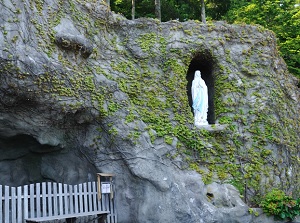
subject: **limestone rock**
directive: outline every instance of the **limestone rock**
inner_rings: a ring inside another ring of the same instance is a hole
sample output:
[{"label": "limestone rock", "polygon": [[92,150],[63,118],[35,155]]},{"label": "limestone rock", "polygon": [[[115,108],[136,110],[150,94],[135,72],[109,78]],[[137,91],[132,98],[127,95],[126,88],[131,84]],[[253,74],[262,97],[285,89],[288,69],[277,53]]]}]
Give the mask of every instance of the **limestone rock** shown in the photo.
[{"label": "limestone rock", "polygon": [[[114,173],[118,222],[205,223],[221,222],[226,223],[275,222],[257,210],[258,216],[249,214],[249,206],[242,201],[235,187],[248,186],[243,192],[250,206],[250,199],[274,186],[281,186],[287,192],[299,195],[299,151],[300,121],[299,117],[300,95],[297,81],[287,70],[286,65],[278,53],[274,35],[261,27],[244,25],[240,26],[218,22],[205,24],[195,21],[180,22],[172,21],[161,23],[153,19],[128,20],[112,12],[100,1],[61,1],[55,0],[33,1],[21,1],[3,0],[0,9],[0,131],[0,183],[8,185],[18,185],[44,181],[54,181],[72,184],[94,180],[97,172]],[[209,129],[194,129],[190,89],[193,73],[198,69],[202,71],[209,90]]]}]

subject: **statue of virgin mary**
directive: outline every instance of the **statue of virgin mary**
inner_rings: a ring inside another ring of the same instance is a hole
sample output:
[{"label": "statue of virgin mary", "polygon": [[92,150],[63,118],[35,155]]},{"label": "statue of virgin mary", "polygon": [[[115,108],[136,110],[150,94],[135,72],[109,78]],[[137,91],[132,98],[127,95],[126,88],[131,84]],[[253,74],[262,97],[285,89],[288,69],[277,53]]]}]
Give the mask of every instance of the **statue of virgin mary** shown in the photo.
[{"label": "statue of virgin mary", "polygon": [[193,103],[192,105],[194,112],[194,123],[196,127],[199,127],[204,125],[208,125],[207,117],[208,107],[208,90],[204,80],[201,77],[201,73],[199,70],[195,71],[194,79],[192,82],[192,86],[191,90]]}]

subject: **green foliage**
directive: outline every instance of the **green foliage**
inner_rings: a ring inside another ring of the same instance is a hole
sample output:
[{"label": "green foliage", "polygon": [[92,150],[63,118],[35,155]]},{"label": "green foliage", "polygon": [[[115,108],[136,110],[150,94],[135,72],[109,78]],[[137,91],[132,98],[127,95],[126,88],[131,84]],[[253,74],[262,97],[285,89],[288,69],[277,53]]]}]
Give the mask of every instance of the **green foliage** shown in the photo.
[{"label": "green foliage", "polygon": [[240,1],[240,3],[232,6],[225,16],[223,18],[230,22],[238,23],[257,24],[262,25],[262,26],[275,32],[279,40],[280,51],[288,66],[290,71],[296,76],[300,77],[300,6],[297,7],[296,4],[299,3],[297,0],[275,0],[252,0],[250,1]]},{"label": "green foliage", "polygon": [[231,184],[232,185],[237,188],[241,196],[244,196],[245,192],[245,183],[241,176],[237,177],[236,177],[227,181],[227,183]]},{"label": "green foliage", "polygon": [[232,0],[231,1],[227,0],[228,1],[220,0],[207,0],[206,9],[206,14],[210,17],[215,20],[219,20],[223,18],[221,17],[224,16],[233,4]]},{"label": "green foliage", "polygon": [[173,137],[167,135],[164,137],[164,141],[168,144],[171,145],[173,141]]},{"label": "green foliage", "polygon": [[141,48],[144,52],[149,52],[153,46],[154,46],[157,41],[157,37],[155,33],[148,33],[141,35],[137,40],[137,44],[138,42]]},{"label": "green foliage", "polygon": [[256,210],[255,212],[253,208],[249,208],[249,210],[248,210],[250,214],[251,214],[257,217],[258,215],[259,217],[259,214]]},{"label": "green foliage", "polygon": [[[162,21],[174,20],[177,19],[181,21],[185,21],[191,19],[196,19],[200,20],[200,14],[201,16],[200,8],[200,2],[196,0],[184,1],[186,0],[170,0],[166,1],[161,1],[161,7]],[[155,5],[153,0],[141,0],[136,2],[136,7],[135,11],[136,11],[135,17],[137,18],[146,17],[151,18],[155,18]],[[112,2],[111,6],[113,11],[123,14],[126,18],[131,19],[131,0],[117,0]]]},{"label": "green foliage", "polygon": [[273,215],[276,217],[275,218],[284,220],[289,219],[287,220],[292,220],[298,215],[300,215],[300,199],[294,199],[290,196],[286,195],[282,190],[277,189],[273,189],[273,190],[266,194],[264,198],[262,200],[260,206],[262,207],[263,211],[269,215]]}]

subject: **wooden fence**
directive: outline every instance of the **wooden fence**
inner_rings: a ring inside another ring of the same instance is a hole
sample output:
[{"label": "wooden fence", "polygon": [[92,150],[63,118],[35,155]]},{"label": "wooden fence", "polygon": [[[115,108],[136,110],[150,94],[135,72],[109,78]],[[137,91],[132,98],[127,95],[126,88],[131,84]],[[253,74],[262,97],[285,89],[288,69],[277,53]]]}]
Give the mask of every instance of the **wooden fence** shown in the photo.
[{"label": "wooden fence", "polygon": [[[71,185],[49,182],[42,182],[44,183],[39,183],[15,187],[4,186],[0,185],[0,223],[25,223],[24,219],[28,217],[40,217],[49,216],[96,211],[109,211],[107,218],[107,223],[117,223],[117,218],[115,210],[114,199],[111,199],[110,194],[101,194],[101,200],[98,199],[97,182],[90,182],[77,185]],[[95,222],[96,215],[92,219],[87,217],[76,220],[79,222]]]}]

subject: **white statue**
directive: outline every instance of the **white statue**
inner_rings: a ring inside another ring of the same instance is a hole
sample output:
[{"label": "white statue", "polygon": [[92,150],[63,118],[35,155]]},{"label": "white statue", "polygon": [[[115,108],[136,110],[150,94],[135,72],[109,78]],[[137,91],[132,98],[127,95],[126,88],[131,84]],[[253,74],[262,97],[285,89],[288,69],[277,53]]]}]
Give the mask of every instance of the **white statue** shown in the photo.
[{"label": "white statue", "polygon": [[207,117],[208,107],[208,90],[206,85],[204,81],[201,77],[201,73],[198,69],[195,73],[194,79],[192,82],[192,87],[191,89],[193,104],[192,106],[194,110],[194,122],[196,127],[202,126],[204,125],[208,125]]}]

